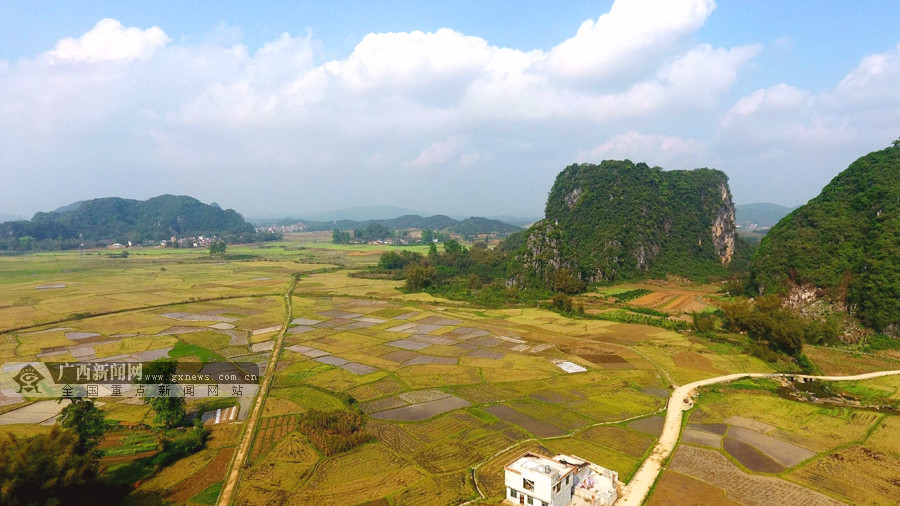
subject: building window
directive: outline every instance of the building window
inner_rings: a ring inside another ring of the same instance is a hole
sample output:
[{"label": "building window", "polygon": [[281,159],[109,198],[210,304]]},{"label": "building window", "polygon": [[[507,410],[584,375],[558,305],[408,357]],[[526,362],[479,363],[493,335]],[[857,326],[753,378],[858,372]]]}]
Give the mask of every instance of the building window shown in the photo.
[{"label": "building window", "polygon": [[534,491],[534,481],[523,478],[523,487],[525,490]]},{"label": "building window", "polygon": [[554,485],[554,493],[558,493],[560,491],[561,487],[561,482],[560,484],[559,482]]},{"label": "building window", "polygon": [[567,486],[569,483],[569,477],[567,474],[566,479],[566,481],[565,482]]},{"label": "building window", "polygon": [[509,491],[509,496],[512,498],[517,498],[517,493],[515,489],[510,488]]},{"label": "building window", "polygon": [[533,498],[529,496],[527,498],[527,503],[530,505],[534,504],[533,503]]},{"label": "building window", "polygon": [[542,500],[542,506],[548,506],[550,505],[546,502],[543,502]]}]

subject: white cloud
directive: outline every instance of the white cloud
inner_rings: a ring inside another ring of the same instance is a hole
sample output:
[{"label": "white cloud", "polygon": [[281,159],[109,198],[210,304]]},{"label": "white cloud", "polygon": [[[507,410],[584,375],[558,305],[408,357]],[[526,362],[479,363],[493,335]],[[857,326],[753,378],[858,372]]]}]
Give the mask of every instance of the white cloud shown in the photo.
[{"label": "white cloud", "polygon": [[446,163],[458,153],[461,146],[461,142],[455,138],[436,142],[420,152],[414,159],[405,165],[412,168],[427,168]]},{"label": "white cloud", "polygon": [[152,27],[146,30],[132,27],[126,29],[118,20],[106,18],[101,20],[88,32],[79,38],[68,38],[60,40],[56,45],[55,49],[45,54],[53,61],[93,62],[98,61],[124,61],[148,58],[160,48],[166,45],[170,40],[163,30],[158,27]]},{"label": "white cloud", "polygon": [[649,65],[655,65],[659,58],[671,53],[683,39],[701,27],[716,6],[713,0],[617,0],[613,5],[610,12],[599,17],[596,21],[588,20],[581,25],[575,36],[556,46],[548,55],[547,66],[554,75],[567,79],[584,80],[595,83],[604,83],[631,78]]},{"label": "white cloud", "polygon": [[2,212],[28,213],[96,195],[97,188],[141,198],[158,193],[188,193],[236,206],[248,213],[281,210],[343,207],[343,201],[371,204],[392,201],[425,210],[494,214],[541,207],[554,177],[567,163],[624,157],[670,168],[717,167],[749,187],[786,192],[809,176],[801,170],[793,184],[785,167],[812,166],[821,172],[827,157],[860,152],[860,145],[887,145],[900,123],[900,48],[868,57],[830,91],[814,93],[784,83],[760,89],[737,100],[729,98],[745,67],[764,49],[758,44],[719,48],[693,40],[715,7],[713,1],[618,0],[609,13],[583,23],[572,37],[548,51],[495,47],[483,39],[452,31],[368,34],[345,59],[324,61],[318,42],[308,35],[282,34],[253,52],[233,39],[237,34],[195,42],[172,42],[161,28],[124,27],[116,20],[103,20],[82,36],[60,41],[53,50],[30,59],[0,64],[0,155],[4,166],[0,202],[18,202]]},{"label": "white cloud", "polygon": [[729,157],[736,180],[750,188],[748,200],[760,200],[765,195],[785,195],[779,201],[786,203],[799,203],[817,194],[826,183],[854,160],[867,152],[885,147],[897,136],[900,122],[900,50],[899,46],[890,51],[867,56],[832,89],[816,93],[783,83],[753,92],[739,99],[724,115],[715,142],[718,156]]},{"label": "white cloud", "polygon": [[603,160],[612,159],[630,159],[635,162],[644,162],[652,166],[659,165],[669,169],[691,169],[703,165],[702,158],[705,154],[705,148],[702,143],[695,140],[678,136],[651,134],[645,134],[633,131],[615,135],[605,142],[595,147],[588,152],[579,156],[579,160],[597,163]]}]

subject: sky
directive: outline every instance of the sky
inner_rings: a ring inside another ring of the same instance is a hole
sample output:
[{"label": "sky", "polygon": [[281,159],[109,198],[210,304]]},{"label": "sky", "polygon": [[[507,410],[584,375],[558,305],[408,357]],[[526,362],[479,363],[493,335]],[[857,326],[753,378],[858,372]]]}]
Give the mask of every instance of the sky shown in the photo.
[{"label": "sky", "polygon": [[783,1],[643,0],[540,2],[528,1],[402,1],[132,2],[110,1],[60,2],[4,0],[0,4],[0,214],[27,216],[85,199],[113,196],[142,199],[162,194],[186,194],[252,216],[309,214],[356,206],[393,205],[456,216],[540,216],[555,176],[569,164],[626,158],[666,169],[715,168],[727,173],[736,203],[771,202],[789,206],[803,204],[857,157],[890,145],[900,132],[900,14],[895,1]]}]

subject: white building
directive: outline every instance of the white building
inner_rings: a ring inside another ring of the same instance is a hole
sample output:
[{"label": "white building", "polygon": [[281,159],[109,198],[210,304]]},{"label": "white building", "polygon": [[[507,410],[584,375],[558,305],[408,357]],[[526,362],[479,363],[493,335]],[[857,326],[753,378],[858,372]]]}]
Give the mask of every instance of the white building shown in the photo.
[{"label": "white building", "polygon": [[518,504],[532,506],[612,506],[618,498],[618,477],[617,473],[595,465],[583,459],[568,455],[558,455],[552,458],[527,452],[505,468],[506,502],[510,504]]}]

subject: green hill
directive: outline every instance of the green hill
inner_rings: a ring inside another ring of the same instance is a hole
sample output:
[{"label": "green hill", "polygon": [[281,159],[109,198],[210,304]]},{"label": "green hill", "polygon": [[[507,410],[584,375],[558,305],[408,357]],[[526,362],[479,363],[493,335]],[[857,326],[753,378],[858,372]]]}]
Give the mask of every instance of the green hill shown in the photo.
[{"label": "green hill", "polygon": [[465,237],[486,234],[508,235],[521,229],[516,226],[508,224],[498,220],[479,217],[470,217],[445,228],[446,231],[459,234]]},{"label": "green hill", "polygon": [[158,241],[172,237],[219,236],[231,242],[242,242],[254,239],[254,229],[234,210],[223,210],[215,205],[209,205],[187,196],[164,195],[141,201],[114,197],[89,200],[65,207],[53,212],[35,214],[32,220],[3,223],[0,227],[0,237],[5,238],[0,248],[9,249],[21,249],[29,241],[42,244],[40,249],[52,249],[70,247],[81,241],[99,244],[131,241],[137,244],[147,241]]},{"label": "green hill", "polygon": [[751,262],[751,287],[760,293],[786,292],[793,285],[810,285],[817,288],[820,294],[846,307],[866,324],[878,330],[897,333],[900,322],[900,141],[895,141],[892,147],[861,157],[833,179],[816,198],[791,213],[773,227],[762,241]]},{"label": "green hill", "polygon": [[552,286],[567,274],[586,282],[632,279],[650,276],[662,277],[668,274],[695,277],[724,274],[735,253],[736,240],[734,210],[726,175],[716,170],[667,171],[641,163],[607,160],[598,165],[578,164],[569,166],[558,175],[548,198],[545,219],[530,228],[511,268],[512,279],[518,284]]}]

